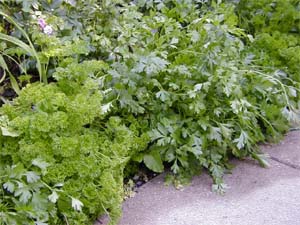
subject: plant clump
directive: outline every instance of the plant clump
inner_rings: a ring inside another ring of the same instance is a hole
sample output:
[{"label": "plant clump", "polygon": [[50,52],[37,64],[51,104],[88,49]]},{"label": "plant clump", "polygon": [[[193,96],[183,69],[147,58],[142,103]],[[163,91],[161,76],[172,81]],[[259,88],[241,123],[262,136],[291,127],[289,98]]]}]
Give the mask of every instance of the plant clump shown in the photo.
[{"label": "plant clump", "polygon": [[[91,79],[84,79],[84,74],[80,74],[80,82],[69,75],[68,80],[69,88],[63,85],[64,79],[47,85],[35,83],[27,85],[12,103],[4,105],[1,109],[0,125],[2,133],[0,137],[1,155],[0,165],[1,171],[1,196],[6,196],[0,200],[1,210],[1,224],[59,224],[66,223],[79,225],[90,223],[102,214],[109,214],[113,221],[120,216],[120,207],[123,197],[123,171],[130,158],[137,150],[145,148],[147,138],[144,134],[139,138],[135,131],[125,126],[119,117],[105,118],[102,102],[102,95],[97,86]],[[78,64],[77,68],[86,66],[87,62],[83,64]]]}]

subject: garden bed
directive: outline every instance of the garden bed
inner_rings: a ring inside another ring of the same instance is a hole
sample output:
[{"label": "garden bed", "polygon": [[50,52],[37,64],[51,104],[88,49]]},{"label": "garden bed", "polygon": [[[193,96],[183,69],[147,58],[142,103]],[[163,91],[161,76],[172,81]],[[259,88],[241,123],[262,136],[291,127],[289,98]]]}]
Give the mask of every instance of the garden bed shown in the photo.
[{"label": "garden bed", "polygon": [[257,160],[263,167],[267,164],[264,156],[257,147],[257,142],[278,141],[294,122],[298,121],[300,78],[299,2],[291,0],[238,1],[178,0],[154,1],[68,1],[13,1],[1,1],[0,33],[1,97],[3,104],[0,109],[0,175],[1,179],[0,224],[90,224],[100,215],[110,215],[112,224],[116,224],[121,213],[121,206],[124,196],[123,182],[142,165],[157,174],[169,168],[172,175],[169,180],[178,187],[203,169],[209,172],[213,180],[213,190],[222,194],[226,186],[223,181],[223,175],[230,169],[229,158],[234,157],[241,159],[248,157]]}]

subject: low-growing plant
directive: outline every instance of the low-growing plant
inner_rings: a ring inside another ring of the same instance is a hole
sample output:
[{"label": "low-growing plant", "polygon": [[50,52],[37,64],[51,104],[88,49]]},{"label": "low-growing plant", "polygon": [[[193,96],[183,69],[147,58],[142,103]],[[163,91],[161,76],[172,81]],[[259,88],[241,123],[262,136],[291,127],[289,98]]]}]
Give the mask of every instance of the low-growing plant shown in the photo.
[{"label": "low-growing plant", "polygon": [[[239,158],[251,157],[264,166],[268,165],[265,156],[258,150],[257,143],[268,140],[277,141],[289,128],[290,123],[298,119],[296,112],[300,105],[299,96],[299,67],[297,54],[299,45],[299,38],[283,28],[277,17],[287,7],[293,14],[294,22],[288,21],[289,27],[297,25],[297,16],[289,1],[281,6],[260,6],[251,1],[243,6],[243,0],[237,6],[227,1],[185,0],[145,1],[21,1],[4,1],[6,11],[13,5],[12,13],[24,30],[29,33],[47,74],[53,82],[49,84],[29,84],[20,91],[20,96],[0,109],[1,120],[0,125],[2,134],[0,138],[1,196],[0,211],[3,224],[86,224],[102,214],[109,214],[112,219],[110,223],[115,224],[120,213],[124,172],[129,175],[138,163],[143,163],[149,168],[158,173],[169,167],[173,176],[169,179],[178,187],[204,168],[209,171],[214,181],[213,189],[222,193],[226,186],[223,182],[223,175],[231,166],[228,160],[233,156]],[[257,5],[265,12],[272,12],[270,17],[259,17],[264,24],[257,23],[250,10],[257,11]],[[20,65],[33,65],[29,58],[25,58]],[[53,31],[43,29],[45,25],[51,25]],[[10,32],[6,34],[17,38],[17,32]],[[18,49],[10,49],[11,58]],[[20,9],[20,14],[15,12],[16,7]],[[283,19],[291,16],[283,14]]]},{"label": "low-growing plant", "polygon": [[[135,152],[146,147],[147,139],[146,135],[137,136],[136,132],[123,125],[120,118],[116,117],[105,118],[106,106],[101,103],[102,96],[95,82],[89,76],[102,69],[103,62],[87,61],[81,64],[71,63],[66,69],[61,68],[55,75],[59,82],[46,85],[42,84],[29,84],[11,104],[4,105],[1,109],[0,161],[1,198],[0,203],[0,224],[54,224],[76,224],[80,225],[91,223],[100,215],[107,214],[111,217],[111,223],[115,223],[121,212],[121,205],[123,198],[123,170],[127,163]],[[69,73],[76,67],[78,74]]]},{"label": "low-growing plant", "polygon": [[279,0],[275,1],[271,0],[255,1],[252,0],[248,1],[240,1],[236,10],[239,20],[239,26],[246,30],[246,32],[250,33],[255,36],[252,46],[252,50],[255,55],[256,64],[266,67],[270,66],[274,66],[286,72],[291,79],[299,82],[300,60],[300,2],[296,0]]},{"label": "low-growing plant", "polygon": [[116,97],[116,106],[113,113],[120,114],[125,118],[130,114],[134,114],[139,122],[141,131],[149,134],[151,138],[148,150],[137,155],[134,160],[145,163],[149,168],[157,172],[164,171],[164,161],[171,166],[171,171],[177,176],[183,178],[203,167],[209,170],[215,182],[214,189],[222,192],[224,186],[222,179],[224,172],[229,168],[228,159],[231,155],[241,158],[249,156],[259,161],[263,165],[267,164],[257,148],[256,143],[266,140],[266,137],[276,139],[288,129],[288,120],[295,120],[296,116],[294,112],[297,107],[298,89],[294,87],[297,81],[285,82],[290,78],[274,68],[257,68],[251,57],[252,51],[246,44],[251,42],[253,37],[237,27],[238,19],[234,12],[233,4],[213,4],[208,7],[204,5],[199,10],[197,3],[191,6],[189,3],[177,5],[176,1],[170,1],[171,4],[158,4],[151,6],[147,14],[135,13],[138,9],[137,5],[132,5],[125,9],[120,19],[118,52],[106,79],[106,88],[113,87],[113,91],[106,98]]}]

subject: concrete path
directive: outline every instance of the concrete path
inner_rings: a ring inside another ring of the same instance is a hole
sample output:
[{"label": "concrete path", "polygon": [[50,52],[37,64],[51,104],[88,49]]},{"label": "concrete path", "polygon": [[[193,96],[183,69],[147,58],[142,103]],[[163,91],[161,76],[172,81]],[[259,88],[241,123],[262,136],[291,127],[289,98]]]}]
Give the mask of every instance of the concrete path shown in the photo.
[{"label": "concrete path", "polygon": [[262,150],[270,155],[270,168],[266,169],[259,167],[254,161],[246,160],[241,162],[237,161],[232,161],[236,166],[232,173],[225,176],[225,182],[231,187],[223,197],[211,192],[212,179],[206,174],[194,178],[190,186],[185,187],[183,190],[176,190],[173,186],[165,187],[163,175],[157,177],[148,183],[141,187],[135,197],[127,200],[123,206],[123,217],[118,225],[300,225],[300,131],[294,131],[289,133],[281,143],[277,145],[266,145],[262,146]]}]

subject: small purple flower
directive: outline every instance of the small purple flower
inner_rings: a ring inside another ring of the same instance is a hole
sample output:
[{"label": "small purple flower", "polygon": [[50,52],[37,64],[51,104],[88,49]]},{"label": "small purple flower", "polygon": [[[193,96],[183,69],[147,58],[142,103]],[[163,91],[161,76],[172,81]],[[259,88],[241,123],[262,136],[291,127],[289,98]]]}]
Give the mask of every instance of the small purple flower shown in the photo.
[{"label": "small purple flower", "polygon": [[157,33],[159,31],[156,29],[152,29],[151,32],[153,34]]},{"label": "small purple flower", "polygon": [[43,30],[44,33],[48,35],[51,35],[53,33],[53,29],[50,25],[46,25]]},{"label": "small purple flower", "polygon": [[53,32],[53,28],[49,25],[47,25],[46,21],[44,19],[40,18],[38,20],[38,24],[40,28],[43,32],[44,33],[48,35],[51,35]]},{"label": "small purple flower", "polygon": [[40,18],[39,20],[38,18],[38,23],[41,29],[44,29],[47,25],[44,19]]}]

